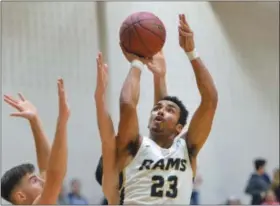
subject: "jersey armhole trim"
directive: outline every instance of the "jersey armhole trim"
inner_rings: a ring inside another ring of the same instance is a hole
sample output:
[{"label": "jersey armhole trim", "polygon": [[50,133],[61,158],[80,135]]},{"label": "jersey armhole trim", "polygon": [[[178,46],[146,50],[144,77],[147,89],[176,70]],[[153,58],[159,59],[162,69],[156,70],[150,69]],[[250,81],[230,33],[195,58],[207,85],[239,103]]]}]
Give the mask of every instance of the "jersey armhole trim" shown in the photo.
[{"label": "jersey armhole trim", "polygon": [[193,172],[193,182],[195,177],[194,169],[192,163],[193,163],[192,160],[194,158],[192,152],[193,154],[193,148],[190,147],[188,143],[186,138],[185,137],[181,137],[185,142],[185,146],[187,150],[188,154],[188,157],[190,164],[191,167]]}]

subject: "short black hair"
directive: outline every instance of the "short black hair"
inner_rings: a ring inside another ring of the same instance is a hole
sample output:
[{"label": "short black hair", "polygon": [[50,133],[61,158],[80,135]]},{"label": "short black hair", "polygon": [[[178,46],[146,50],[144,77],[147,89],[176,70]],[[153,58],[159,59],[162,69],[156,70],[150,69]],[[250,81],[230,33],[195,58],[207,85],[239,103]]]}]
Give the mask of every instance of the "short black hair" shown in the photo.
[{"label": "short black hair", "polygon": [[255,159],[254,164],[255,169],[258,170],[262,167],[265,166],[266,162],[266,161],[267,160],[263,159],[258,158],[260,159]]},{"label": "short black hair", "polygon": [[180,124],[184,126],[185,125],[186,125],[187,120],[189,113],[182,101],[180,100],[175,96],[166,96],[161,100],[165,100],[170,101],[176,104],[180,109],[180,116],[178,122]]},{"label": "short black hair", "polygon": [[13,190],[16,186],[18,186],[22,179],[26,174],[32,173],[36,170],[35,169],[34,165],[29,163],[25,163],[14,167],[7,171],[5,173],[2,177],[1,180],[1,197],[7,201],[12,202],[11,199],[11,194]]}]

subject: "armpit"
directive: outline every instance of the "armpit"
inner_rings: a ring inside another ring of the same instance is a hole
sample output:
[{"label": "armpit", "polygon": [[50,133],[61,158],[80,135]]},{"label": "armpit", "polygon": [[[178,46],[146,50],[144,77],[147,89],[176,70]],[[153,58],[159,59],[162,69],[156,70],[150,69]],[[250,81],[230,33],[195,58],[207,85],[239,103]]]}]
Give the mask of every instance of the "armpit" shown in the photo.
[{"label": "armpit", "polygon": [[134,137],[134,141],[132,141],[128,144],[127,149],[129,153],[131,156],[135,157],[135,156],[137,153],[140,147],[140,135],[138,135],[135,139]]}]

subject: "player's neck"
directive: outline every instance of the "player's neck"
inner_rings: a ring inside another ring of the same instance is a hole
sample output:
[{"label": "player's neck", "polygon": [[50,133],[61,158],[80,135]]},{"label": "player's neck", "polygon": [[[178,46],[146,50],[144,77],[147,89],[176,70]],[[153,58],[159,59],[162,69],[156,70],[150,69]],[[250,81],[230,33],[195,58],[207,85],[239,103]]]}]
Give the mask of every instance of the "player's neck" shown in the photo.
[{"label": "player's neck", "polygon": [[175,135],[162,135],[156,134],[158,135],[154,134],[150,134],[150,138],[155,142],[162,148],[170,148],[172,146],[174,139]]},{"label": "player's neck", "polygon": [[264,172],[260,171],[257,170],[256,173],[261,176],[264,175]]}]

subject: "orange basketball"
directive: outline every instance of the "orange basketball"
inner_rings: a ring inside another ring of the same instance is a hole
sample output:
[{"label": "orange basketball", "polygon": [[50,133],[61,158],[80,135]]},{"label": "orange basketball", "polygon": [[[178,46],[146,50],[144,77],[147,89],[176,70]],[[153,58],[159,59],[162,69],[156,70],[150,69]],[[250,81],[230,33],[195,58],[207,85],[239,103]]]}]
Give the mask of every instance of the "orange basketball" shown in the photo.
[{"label": "orange basketball", "polygon": [[132,14],[125,19],[121,26],[119,34],[121,43],[126,51],[134,54],[141,57],[151,57],[161,50],[164,45],[166,38],[166,32],[165,27],[162,21],[156,16],[152,13],[148,12],[138,12]]}]

